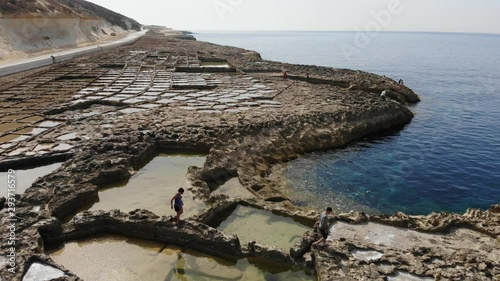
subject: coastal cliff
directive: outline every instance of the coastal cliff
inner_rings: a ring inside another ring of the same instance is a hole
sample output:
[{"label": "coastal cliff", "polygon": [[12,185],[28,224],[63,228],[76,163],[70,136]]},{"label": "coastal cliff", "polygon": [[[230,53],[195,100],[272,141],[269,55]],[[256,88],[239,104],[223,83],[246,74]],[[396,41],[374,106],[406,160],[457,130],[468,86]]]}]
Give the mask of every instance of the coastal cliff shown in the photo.
[{"label": "coastal cliff", "polygon": [[[253,258],[282,265],[297,266],[304,270],[316,270],[319,280],[386,278],[402,272],[423,277],[450,279],[496,278],[500,275],[495,244],[499,233],[498,206],[488,211],[470,210],[466,215],[436,214],[427,217],[412,217],[404,214],[371,217],[361,213],[338,215],[336,227],[353,228],[369,223],[373,233],[381,229],[404,238],[408,230],[433,233],[436,237],[414,234],[423,244],[410,249],[366,240],[352,232],[334,240],[330,246],[322,249],[311,248],[311,243],[319,237],[314,227],[319,213],[295,205],[282,193],[278,182],[269,177],[272,166],[285,163],[305,153],[344,146],[370,134],[401,127],[413,120],[413,114],[404,103],[418,101],[418,96],[409,88],[402,88],[392,79],[360,71],[285,64],[263,60],[256,52],[167,36],[153,26],[146,36],[131,45],[76,59],[1,85],[2,109],[1,135],[0,170],[17,169],[63,161],[62,166],[53,172],[36,180],[24,193],[16,195],[16,260],[14,273],[9,272],[10,263],[2,260],[0,275],[4,280],[22,280],[35,260],[63,273],[59,280],[78,280],[77,275],[51,259],[46,252],[46,247],[103,233],[111,233],[176,245],[226,259]],[[147,210],[82,212],[88,204],[99,199],[99,191],[110,184],[128,180],[158,153],[207,153],[207,160],[203,168],[189,167],[186,181],[190,192],[208,207],[188,220],[182,228],[174,228],[173,218],[161,217]],[[310,227],[298,244],[290,249],[281,249],[254,241],[245,245],[237,237],[216,229],[214,219],[241,205],[271,212]],[[0,234],[9,236],[9,203],[3,200]],[[371,262],[354,258],[353,250],[368,250],[384,254]],[[380,98],[380,89],[395,90],[406,98],[399,101]],[[228,193],[215,193],[229,181],[235,182]],[[470,241],[471,247],[458,243],[449,248],[447,243],[458,239]],[[10,246],[2,241],[0,252],[4,257],[9,254]],[[445,248],[448,252],[438,253],[425,244]],[[282,79],[282,68],[290,72],[290,79]],[[237,196],[236,188],[243,190],[248,198]],[[410,265],[414,260],[425,264]],[[453,235],[446,233],[457,228]]]}]

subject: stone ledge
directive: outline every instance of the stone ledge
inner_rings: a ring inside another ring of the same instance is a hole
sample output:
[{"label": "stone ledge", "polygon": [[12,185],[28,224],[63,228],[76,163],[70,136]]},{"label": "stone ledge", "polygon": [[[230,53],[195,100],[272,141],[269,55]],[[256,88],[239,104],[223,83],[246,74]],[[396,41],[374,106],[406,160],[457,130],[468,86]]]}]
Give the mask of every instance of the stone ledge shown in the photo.
[{"label": "stone ledge", "polygon": [[240,243],[237,237],[227,235],[206,225],[188,220],[184,221],[180,228],[175,228],[174,221],[166,217],[159,217],[148,211],[144,210],[137,210],[126,214],[116,210],[109,212],[100,211],[96,212],[84,212],[78,215],[69,222],[63,225],[58,229],[43,229],[44,240],[49,244],[60,243],[72,240],[76,240],[102,233],[108,233],[155,241],[167,244],[185,247],[222,258],[239,258],[243,256]]}]

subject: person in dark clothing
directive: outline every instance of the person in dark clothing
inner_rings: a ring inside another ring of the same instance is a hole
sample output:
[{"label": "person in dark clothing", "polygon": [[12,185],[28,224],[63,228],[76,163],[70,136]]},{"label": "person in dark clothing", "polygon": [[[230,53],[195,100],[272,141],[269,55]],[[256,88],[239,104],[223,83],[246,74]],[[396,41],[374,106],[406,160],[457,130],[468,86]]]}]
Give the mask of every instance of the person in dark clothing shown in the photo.
[{"label": "person in dark clothing", "polygon": [[177,192],[171,200],[171,209],[174,209],[177,214],[176,217],[176,225],[179,226],[180,226],[180,217],[183,213],[183,205],[182,196],[184,192],[184,190],[183,188],[179,188],[178,193]]},{"label": "person in dark clothing", "polygon": [[403,90],[404,86],[404,82],[403,79],[400,79],[398,83],[399,85],[400,90]]}]

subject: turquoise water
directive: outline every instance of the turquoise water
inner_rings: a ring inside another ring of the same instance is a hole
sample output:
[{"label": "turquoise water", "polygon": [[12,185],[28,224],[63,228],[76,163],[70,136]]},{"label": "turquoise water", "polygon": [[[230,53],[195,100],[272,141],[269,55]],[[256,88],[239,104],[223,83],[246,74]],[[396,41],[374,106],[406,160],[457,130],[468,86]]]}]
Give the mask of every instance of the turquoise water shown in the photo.
[{"label": "turquoise water", "polygon": [[[422,97],[422,102],[411,108],[416,114],[415,119],[403,130],[364,140],[343,149],[307,155],[291,163],[285,173],[292,184],[292,197],[301,203],[317,207],[333,204],[343,211],[348,211],[358,204],[345,203],[351,201],[367,207],[377,212],[390,213],[401,211],[413,214],[427,214],[434,211],[463,212],[469,207],[486,209],[493,204],[500,203],[500,85],[500,36],[492,35],[428,33],[388,33],[372,34],[366,47],[354,48],[355,32],[248,32],[243,33],[207,33],[195,34],[199,40],[257,50],[266,59],[303,64],[313,64],[343,68],[359,69],[385,75],[397,79],[401,78]],[[347,45],[354,52],[350,56],[343,52]]]}]

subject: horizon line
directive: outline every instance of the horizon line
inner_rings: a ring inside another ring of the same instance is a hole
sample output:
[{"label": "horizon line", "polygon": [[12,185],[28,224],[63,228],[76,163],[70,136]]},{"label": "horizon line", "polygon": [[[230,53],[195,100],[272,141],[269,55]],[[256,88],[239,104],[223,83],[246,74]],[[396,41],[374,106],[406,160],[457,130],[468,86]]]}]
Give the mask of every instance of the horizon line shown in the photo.
[{"label": "horizon line", "polygon": [[234,29],[220,30],[198,30],[192,29],[194,30],[178,30],[180,31],[203,32],[344,32],[355,33],[359,32],[364,33],[424,33],[447,34],[458,34],[481,35],[487,35],[500,36],[500,33],[475,32],[450,31],[391,31],[371,31],[349,30],[252,30],[248,29],[238,30]]}]

